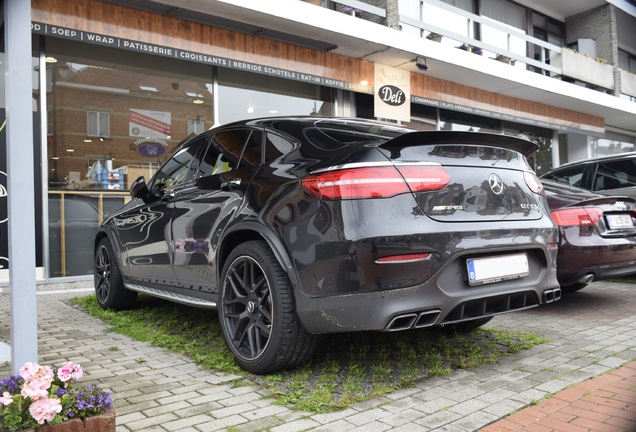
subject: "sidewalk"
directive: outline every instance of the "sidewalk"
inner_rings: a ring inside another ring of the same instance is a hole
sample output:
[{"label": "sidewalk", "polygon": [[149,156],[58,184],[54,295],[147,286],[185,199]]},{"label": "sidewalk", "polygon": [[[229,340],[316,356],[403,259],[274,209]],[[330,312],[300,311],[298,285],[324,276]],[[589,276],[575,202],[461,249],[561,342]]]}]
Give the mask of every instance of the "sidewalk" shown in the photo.
[{"label": "sidewalk", "polygon": [[[497,317],[488,325],[498,328],[534,332],[549,338],[549,342],[503,359],[497,364],[484,366],[422,381],[412,388],[404,389],[335,413],[318,414],[296,411],[274,404],[265,391],[236,377],[200,369],[186,357],[108,331],[104,324],[67,302],[73,297],[92,293],[77,288],[70,290],[38,289],[39,363],[53,365],[69,360],[81,364],[86,372],[83,382],[99,384],[112,393],[117,416],[117,431],[174,431],[195,432],[218,431],[251,431],[292,432],[308,430],[323,431],[442,431],[446,432],[491,431],[595,431],[636,431],[636,288],[633,284],[597,282],[579,293],[542,307]],[[8,343],[10,335],[7,318],[0,321],[0,340]],[[8,317],[8,296],[0,296],[0,316]],[[0,377],[10,373],[9,364],[0,364]]]},{"label": "sidewalk", "polygon": [[481,429],[480,432],[507,432],[511,431],[526,432],[558,431],[569,432],[619,432],[636,431],[636,362],[631,362],[610,373],[588,380],[557,393],[554,397],[541,401],[536,405],[524,409]]}]

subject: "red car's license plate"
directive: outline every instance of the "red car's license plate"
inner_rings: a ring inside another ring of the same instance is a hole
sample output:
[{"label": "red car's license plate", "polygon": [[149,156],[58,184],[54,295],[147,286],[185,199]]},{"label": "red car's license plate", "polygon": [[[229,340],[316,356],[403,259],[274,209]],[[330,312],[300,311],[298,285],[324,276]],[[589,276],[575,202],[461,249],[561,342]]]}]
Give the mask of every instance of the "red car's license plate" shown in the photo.
[{"label": "red car's license plate", "polygon": [[619,214],[617,215],[606,215],[608,226],[611,229],[630,228],[634,228],[634,224],[631,215],[627,214]]}]

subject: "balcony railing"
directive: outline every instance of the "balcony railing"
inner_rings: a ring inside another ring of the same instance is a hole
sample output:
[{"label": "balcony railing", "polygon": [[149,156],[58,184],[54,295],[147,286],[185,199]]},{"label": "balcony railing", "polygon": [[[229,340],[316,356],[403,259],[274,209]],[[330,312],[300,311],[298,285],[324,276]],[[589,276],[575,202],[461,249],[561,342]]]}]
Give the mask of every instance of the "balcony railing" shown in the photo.
[{"label": "balcony railing", "polygon": [[[305,0],[341,12],[345,11],[366,20],[396,28],[400,27],[404,30],[415,29],[422,38],[442,37],[452,41],[456,47],[495,59],[513,64],[519,62],[525,65],[531,70],[566,81],[578,83],[597,90],[617,95],[624,94],[636,100],[636,75],[618,69],[617,75],[622,79],[615,79],[615,67],[598,61],[592,65],[593,60],[584,55],[526,34],[522,31],[485,17],[465,11],[438,0],[423,0],[418,7],[433,6],[462,19],[465,25],[461,25],[462,34],[421,20],[422,10],[410,14],[403,10],[399,11],[398,18],[389,16],[387,9],[359,0]],[[504,43],[497,46],[471,37],[478,23],[482,35],[489,30],[498,33]],[[524,49],[515,51],[511,46],[515,43],[519,46],[523,45]],[[582,62],[595,67],[580,67]]]},{"label": "balcony railing", "polygon": [[[556,75],[561,75],[562,69],[551,64],[551,60],[562,51],[561,47],[544,41],[487,18],[454,7],[436,0],[426,0],[426,4],[442,9],[464,19],[466,24],[467,34],[471,34],[471,30],[477,22],[484,32],[484,28],[495,29],[505,36],[506,48],[495,46],[451,31],[400,13],[400,21],[402,25],[406,25],[443,36],[468,46],[479,48],[483,52],[494,53],[492,58],[503,57],[522,62],[539,70],[548,71]],[[519,54],[511,50],[511,42],[515,39],[524,42],[532,48],[528,51],[540,53],[538,59]]]}]

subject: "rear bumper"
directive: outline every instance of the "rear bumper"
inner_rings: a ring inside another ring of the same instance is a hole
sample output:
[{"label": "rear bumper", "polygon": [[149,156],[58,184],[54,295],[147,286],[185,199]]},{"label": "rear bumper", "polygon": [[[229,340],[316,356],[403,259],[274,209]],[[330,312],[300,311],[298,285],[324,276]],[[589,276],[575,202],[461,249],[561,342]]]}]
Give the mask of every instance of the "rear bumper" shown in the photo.
[{"label": "rear bumper", "polygon": [[298,312],[301,321],[306,330],[312,333],[335,333],[374,330],[379,331],[394,331],[433,326],[439,326],[527,309],[559,300],[562,294],[559,286],[541,290],[529,289],[518,291],[506,291],[489,296],[458,298],[452,298],[422,294],[424,287],[400,290],[382,293],[371,293],[315,299],[311,299],[307,302],[299,302],[304,305]]},{"label": "rear bumper", "polygon": [[332,333],[373,330],[380,331],[391,331],[432,326],[438,326],[526,309],[555,301],[560,298],[560,290],[556,277],[556,268],[540,263],[541,249],[528,253],[531,274],[523,278],[509,280],[478,286],[469,286],[461,269],[463,261],[461,257],[451,262],[432,278],[419,285],[406,288],[321,297],[310,297],[298,290],[296,295],[297,313],[304,327],[311,333]]},{"label": "rear bumper", "polygon": [[612,238],[603,238],[596,235],[588,236],[583,236],[567,231],[561,237],[557,259],[557,276],[561,285],[566,286],[577,283],[581,278],[587,275],[593,275],[595,280],[601,280],[616,277],[620,277],[636,273],[636,237]]}]

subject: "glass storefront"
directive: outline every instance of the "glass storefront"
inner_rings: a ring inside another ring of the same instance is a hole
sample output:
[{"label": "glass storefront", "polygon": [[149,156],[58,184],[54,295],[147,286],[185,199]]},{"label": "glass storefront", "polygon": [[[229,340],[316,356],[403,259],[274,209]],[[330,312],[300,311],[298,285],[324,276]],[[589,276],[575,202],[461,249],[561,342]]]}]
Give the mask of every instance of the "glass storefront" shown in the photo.
[{"label": "glass storefront", "polygon": [[211,66],[58,39],[46,38],[47,177],[48,193],[48,277],[80,276],[92,273],[92,237],[99,223],[109,214],[127,201],[130,184],[139,176],[150,178],[159,167],[183,140],[219,124],[224,124],[237,120],[267,116],[305,114],[334,115],[334,90],[314,85],[240,71],[232,71]]}]

